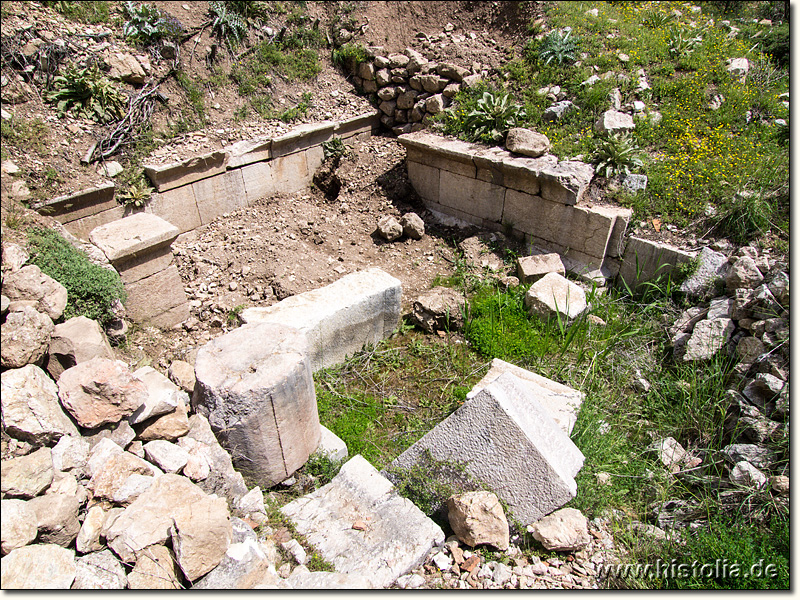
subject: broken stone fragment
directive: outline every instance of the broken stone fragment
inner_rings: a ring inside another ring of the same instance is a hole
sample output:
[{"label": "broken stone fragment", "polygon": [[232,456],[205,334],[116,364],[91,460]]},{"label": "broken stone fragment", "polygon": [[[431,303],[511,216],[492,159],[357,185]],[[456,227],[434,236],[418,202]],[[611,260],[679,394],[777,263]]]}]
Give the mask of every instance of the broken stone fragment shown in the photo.
[{"label": "broken stone fragment", "polygon": [[549,515],[529,526],[528,530],[533,536],[538,541],[547,549],[552,551],[569,552],[580,550],[588,545],[590,541],[587,519],[580,511],[570,508],[564,508]]},{"label": "broken stone fragment", "polygon": [[378,221],[378,233],[385,239],[390,242],[400,238],[403,234],[403,227],[392,215],[386,215]]},{"label": "broken stone fragment", "polygon": [[439,286],[419,296],[414,302],[412,308],[412,318],[421,328],[430,333],[438,331],[461,331],[464,326],[464,318],[465,300],[462,294],[451,288]]},{"label": "broken stone fragment", "polygon": [[487,491],[477,491],[451,496],[447,502],[449,522],[454,532],[462,542],[472,547],[481,544],[489,544],[500,550],[507,550],[509,543],[509,526],[501,504],[495,494]]}]

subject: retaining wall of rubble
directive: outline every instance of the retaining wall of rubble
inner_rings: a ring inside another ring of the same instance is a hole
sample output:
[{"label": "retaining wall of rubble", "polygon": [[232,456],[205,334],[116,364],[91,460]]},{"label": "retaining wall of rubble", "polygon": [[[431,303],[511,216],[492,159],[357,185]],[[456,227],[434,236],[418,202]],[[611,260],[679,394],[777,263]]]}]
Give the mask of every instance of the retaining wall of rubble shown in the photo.
[{"label": "retaining wall of rubble", "polygon": [[[381,125],[376,111],[341,121],[327,121],[299,126],[285,135],[271,139],[244,140],[220,150],[167,165],[145,165],[145,173],[156,190],[145,210],[173,224],[183,233],[208,223],[224,213],[248,206],[260,198],[276,194],[294,192],[310,186],[315,171],[323,161],[323,143],[337,137],[347,140],[356,136],[369,137]],[[132,209],[121,206],[114,197],[115,186],[110,182],[103,186],[52,199],[34,208],[57,219],[74,236],[86,240],[93,229],[130,214]]]}]

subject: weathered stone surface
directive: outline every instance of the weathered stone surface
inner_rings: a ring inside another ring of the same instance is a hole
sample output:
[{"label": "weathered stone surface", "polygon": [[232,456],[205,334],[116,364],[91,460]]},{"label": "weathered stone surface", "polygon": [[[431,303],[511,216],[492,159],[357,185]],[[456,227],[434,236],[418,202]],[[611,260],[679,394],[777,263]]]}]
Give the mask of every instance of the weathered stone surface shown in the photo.
[{"label": "weathered stone surface", "polygon": [[557,273],[553,272],[546,275],[533,284],[526,294],[525,299],[525,304],[531,314],[538,316],[543,319],[559,318],[563,321],[568,321],[575,318],[585,311],[587,307],[585,292],[578,286]]},{"label": "weathered stone surface", "polygon": [[39,543],[50,543],[65,547],[70,546],[77,536],[81,528],[81,524],[78,519],[80,507],[80,503],[77,498],[63,494],[47,494],[31,499],[28,504],[35,514],[37,527],[39,532],[38,539]]},{"label": "weathered stone surface", "polygon": [[152,194],[149,207],[152,212],[177,227],[182,234],[201,226],[200,216],[193,190],[191,184],[180,187]]},{"label": "weathered stone surface", "polygon": [[548,122],[555,122],[560,120],[571,111],[578,109],[570,100],[563,100],[548,107],[544,112],[542,116],[543,121]]},{"label": "weathered stone surface", "polygon": [[390,242],[400,238],[403,234],[403,227],[392,215],[385,215],[379,219],[377,229],[379,234],[385,239]]},{"label": "weathered stone surface", "polygon": [[760,489],[767,486],[767,476],[747,461],[740,461],[734,465],[730,472],[729,477],[731,482],[744,487]]},{"label": "weathered stone surface", "polygon": [[188,406],[183,395],[178,395],[178,405],[174,411],[161,416],[157,416],[136,426],[137,437],[144,442],[154,440],[161,440],[174,441],[188,433],[190,429],[188,414]]},{"label": "weathered stone surface", "polygon": [[[247,206],[246,191],[243,172],[239,168],[197,181],[191,184],[202,224],[206,225],[226,212]],[[282,162],[279,157],[270,162]],[[305,156],[301,153],[301,157],[305,163]]]},{"label": "weathered stone surface", "polygon": [[144,403],[135,410],[129,417],[129,421],[133,426],[152,418],[174,412],[182,400],[184,404],[188,403],[188,395],[166,377],[151,367],[146,366],[134,371],[133,376],[142,381],[147,388],[148,396]]},{"label": "weathered stone surface", "polygon": [[727,63],[726,70],[733,75],[737,77],[744,78],[749,71],[750,65],[747,58],[728,58]]},{"label": "weathered stone surface", "polygon": [[745,461],[759,469],[768,469],[775,457],[775,455],[767,448],[753,444],[743,444],[731,444],[722,449],[721,453],[725,457],[726,461],[732,465]]},{"label": "weathered stone surface", "polygon": [[149,546],[136,554],[136,565],[128,577],[128,589],[152,590],[157,589],[182,589],[177,567],[172,552],[165,546],[159,544]]},{"label": "weathered stone surface", "polygon": [[[475,481],[494,490],[509,508],[515,518],[524,523],[531,523],[567,502],[578,493],[574,477],[583,464],[583,455],[553,420],[524,383],[510,373],[504,373],[440,423],[391,463],[387,469],[390,477],[416,466],[430,470],[429,476],[452,484],[456,483],[473,491]],[[460,463],[464,469],[443,469],[438,463]],[[463,482],[465,476],[473,481]]]},{"label": "weathered stone surface", "polygon": [[[214,493],[228,498],[232,504],[248,492],[240,473],[234,470],[230,455],[221,447],[212,431],[208,421],[204,416],[195,413],[188,421],[190,428],[185,437],[178,440],[179,445],[188,451],[191,456],[184,470],[184,474],[191,477],[192,469],[197,469],[196,475],[203,475],[200,471],[207,470],[205,477],[198,477],[198,485],[209,494]],[[206,461],[205,470],[201,461]]]},{"label": "weathered stone surface", "polygon": [[787,308],[789,307],[790,293],[790,283],[788,275],[783,271],[777,273],[769,284],[769,288],[775,298],[783,307]]},{"label": "weathered stone surface", "polygon": [[239,512],[245,515],[255,512],[266,514],[263,493],[260,487],[256,486],[241,498],[237,501],[235,505]]},{"label": "weathered stone surface", "polygon": [[708,321],[721,318],[730,318],[732,310],[734,306],[734,299],[722,296],[724,297],[715,298],[710,301],[707,316]]},{"label": "weathered stone surface", "polygon": [[517,272],[521,283],[534,283],[549,273],[557,273],[563,277],[566,273],[565,268],[560,256],[555,253],[544,254],[521,257],[517,258]]},{"label": "weathered stone surface", "polygon": [[738,258],[731,267],[725,280],[727,289],[732,292],[738,288],[745,288],[752,289],[757,287],[764,279],[753,258],[746,255]]},{"label": "weathered stone surface", "polygon": [[367,344],[375,344],[390,335],[396,327],[400,316],[401,284],[398,280],[378,268],[371,268],[350,274],[325,287],[289,297],[270,307],[245,309],[240,316],[244,323],[268,322],[281,324],[298,329],[306,334],[310,344],[311,364],[314,371],[342,362],[346,357],[359,351]]},{"label": "weathered stone surface", "polygon": [[466,301],[462,294],[452,288],[438,286],[424,293],[415,300],[412,307],[412,318],[421,328],[430,333],[437,331],[461,331],[464,326],[464,314]]},{"label": "weathered stone surface", "polygon": [[124,362],[96,357],[64,371],[58,381],[59,397],[63,406],[75,419],[81,427],[95,428],[105,424],[113,424],[130,415],[140,406],[147,401],[147,389],[144,383],[134,377]]},{"label": "weathered stone surface", "polygon": [[70,589],[76,574],[75,552],[54,544],[35,544],[16,549],[11,552],[0,561],[0,585],[4,590],[19,589]]},{"label": "weathered stone surface", "polygon": [[635,124],[631,115],[612,109],[604,112],[595,124],[594,128],[596,132],[612,134],[622,132],[631,131],[635,128]]},{"label": "weathered stone surface", "polygon": [[478,219],[483,219],[499,223],[502,217],[505,194],[505,188],[499,185],[456,174],[442,169],[440,173],[438,202],[442,205],[462,211]]},{"label": "weathered stone surface", "polygon": [[170,473],[176,473],[180,472],[189,460],[189,453],[179,446],[165,440],[155,440],[144,444],[144,452],[148,460],[159,467],[164,471]]},{"label": "weathered stone surface", "polygon": [[50,317],[30,306],[22,306],[14,310],[10,309],[0,332],[0,364],[5,368],[21,368],[28,364],[38,362],[46,353],[54,326]]},{"label": "weathered stone surface", "polygon": [[90,432],[84,431],[84,439],[89,441],[91,447],[93,447],[105,438],[113,442],[121,448],[126,449],[133,441],[137,434],[125,418],[117,424],[95,430],[90,436]]},{"label": "weathered stone surface", "polygon": [[594,175],[594,169],[591,165],[578,161],[561,161],[556,166],[543,168],[540,173],[541,185],[541,196],[547,200],[570,205],[574,205],[581,200]]},{"label": "weathered stone surface", "polygon": [[113,554],[107,549],[77,558],[75,579],[72,585],[72,589],[91,589],[102,590],[125,589],[127,585],[127,579],[124,568]]},{"label": "weathered stone surface", "polygon": [[404,235],[411,239],[420,240],[425,234],[425,224],[421,217],[412,211],[403,215],[400,222],[402,226]]},{"label": "weathered stone surface", "polygon": [[162,247],[169,246],[180,233],[178,228],[154,214],[141,212],[112,222],[94,229],[90,235],[90,240],[104,252],[106,256],[115,266],[145,254],[149,254]]},{"label": "weathered stone surface", "polygon": [[543,134],[524,128],[510,128],[505,143],[506,150],[535,158],[540,156],[548,152],[550,148],[550,140]]},{"label": "weathered stone surface", "polygon": [[150,179],[157,191],[161,192],[185,185],[204,178],[223,173],[227,167],[228,155],[225,151],[216,151],[204,155],[192,158],[179,162],[166,165],[160,165],[144,166],[145,175]]},{"label": "weathered stone surface", "polygon": [[778,475],[770,477],[770,486],[773,491],[780,495],[784,496],[789,494],[790,477]]},{"label": "weathered stone surface", "polygon": [[772,374],[766,373],[759,373],[755,378],[746,385],[742,393],[750,402],[764,410],[768,407],[769,403],[775,401],[778,396],[785,386],[785,382]]},{"label": "weathered stone surface", "polygon": [[95,552],[103,549],[104,545],[100,541],[100,536],[106,520],[107,514],[100,505],[94,505],[87,512],[76,539],[76,548],[79,553],[84,553]]},{"label": "weathered stone surface", "polygon": [[713,292],[717,283],[724,281],[728,271],[728,261],[726,256],[707,247],[703,247],[698,255],[698,264],[697,268],[681,285],[679,289],[682,292],[693,298],[702,298]]},{"label": "weathered stone surface", "polygon": [[[18,244],[12,243],[2,243],[2,270],[12,272],[19,270],[23,267],[30,257],[28,251]],[[7,163],[3,162],[4,166]]]},{"label": "weathered stone surface", "polygon": [[120,487],[113,492],[113,500],[115,504],[122,506],[126,506],[130,504],[152,485],[154,477],[146,475],[142,475],[137,473],[132,473],[126,478]]},{"label": "weathered stone surface", "polygon": [[86,473],[89,477],[93,477],[103,469],[107,461],[114,456],[118,456],[124,452],[121,446],[112,440],[107,438],[100,440],[90,449],[87,464]]},{"label": "weathered stone surface", "polygon": [[[146,461],[128,452],[124,452],[111,456],[93,475],[88,485],[95,498],[104,499],[114,501],[130,476],[135,474],[149,476],[154,476],[161,473],[158,469]],[[127,494],[120,499],[127,499]]]},{"label": "weathered stone surface", "polygon": [[[330,483],[310,494],[285,505],[281,510],[295,525],[297,529],[338,572],[348,574],[363,574],[376,587],[386,588],[398,577],[421,563],[433,545],[444,541],[443,531],[408,500],[400,497],[395,491],[391,483],[383,477],[362,456],[356,456],[346,463]],[[368,524],[365,529],[354,529],[353,525],[358,521]]]},{"label": "weathered stone surface", "polygon": [[237,142],[225,148],[229,155],[227,167],[229,170],[257,162],[268,160],[272,159],[271,146],[272,142],[271,139],[249,139]]},{"label": "weathered stone surface", "polygon": [[150,71],[150,63],[147,56],[135,56],[128,53],[120,52],[111,52],[106,55],[105,60],[110,68],[109,77],[122,80],[128,83],[139,85],[143,84]]},{"label": "weathered stone surface", "polygon": [[638,238],[632,237],[628,240],[619,274],[620,279],[632,290],[649,281],[665,280],[669,277],[675,278],[678,265],[694,260],[694,255],[669,245]]},{"label": "weathered stone surface", "polygon": [[198,393],[193,399],[195,410],[206,416],[221,442],[231,452],[233,461],[241,471],[268,487],[286,479],[307,460],[319,444],[319,423],[306,337],[298,330],[273,323],[256,323],[243,326],[210,342],[199,351],[196,363]]},{"label": "weathered stone surface", "polygon": [[477,383],[467,395],[467,400],[474,398],[480,391],[504,373],[510,373],[516,376],[520,381],[536,398],[559,427],[569,436],[576,422],[578,413],[584,398],[584,394],[572,388],[497,358],[492,360],[489,372]]},{"label": "weathered stone surface", "polygon": [[164,270],[134,282],[126,285],[128,299],[125,306],[130,319],[137,322],[150,322],[153,326],[168,328],[185,320],[189,314],[186,296],[177,266],[173,264]]},{"label": "weathered stone surface", "polygon": [[725,347],[734,331],[735,326],[732,320],[727,318],[720,318],[700,321],[695,325],[691,335],[686,344],[685,352],[682,358],[684,362],[708,360]]},{"label": "weathered stone surface", "polygon": [[580,511],[570,508],[565,508],[551,514],[528,527],[534,538],[542,543],[546,549],[554,551],[566,551],[570,552],[580,550],[589,544],[590,540],[586,518]]},{"label": "weathered stone surface", "polygon": [[35,265],[29,265],[5,275],[2,288],[3,294],[11,300],[35,300],[39,311],[46,314],[53,320],[60,318],[66,306],[67,300],[67,290],[63,285],[44,273]]},{"label": "weathered stone surface", "polygon": [[184,391],[190,394],[193,392],[196,380],[193,366],[185,361],[176,360],[171,363],[167,373],[169,379]]},{"label": "weathered stone surface", "polygon": [[62,409],[58,399],[58,387],[38,366],[28,365],[21,368],[4,371],[0,377],[3,430],[13,437],[37,445],[49,444],[64,436],[78,436],[78,430]]},{"label": "weathered stone surface", "polygon": [[101,327],[97,322],[84,316],[77,316],[55,326],[51,336],[48,353],[47,370],[56,381],[63,372],[79,363],[84,362],[96,357],[114,360],[115,356]]},{"label": "weathered stone surface", "polygon": [[668,437],[657,441],[650,445],[647,450],[655,454],[659,460],[667,469],[678,465],[686,459],[687,455],[686,451],[678,441],[671,437]]},{"label": "weathered stone surface", "polygon": [[509,543],[509,526],[502,507],[497,496],[493,493],[485,491],[477,491],[451,496],[447,502],[449,524],[460,541],[472,547],[481,544],[489,544],[500,550],[507,550]]},{"label": "weathered stone surface", "polygon": [[172,514],[171,539],[177,562],[187,579],[193,581],[206,574],[219,564],[231,542],[233,533],[227,503],[224,498],[204,497],[198,501],[178,507]]},{"label": "weathered stone surface", "polygon": [[296,568],[289,577],[287,581],[291,588],[296,590],[305,589],[320,590],[351,589],[374,589],[375,587],[368,577],[360,574],[317,571],[312,572],[304,568]]},{"label": "weathered stone surface", "polygon": [[343,461],[347,458],[348,454],[347,444],[326,427],[320,425],[321,434],[319,446],[317,452],[321,453],[328,458],[331,462]]},{"label": "weathered stone surface", "polygon": [[243,542],[231,544],[227,549],[224,556],[217,566],[204,577],[192,585],[192,589],[217,589],[221,590],[244,589],[251,589],[261,582],[266,574],[270,563],[266,555],[257,541],[250,539]]},{"label": "weathered stone surface", "polygon": [[27,545],[34,541],[38,532],[36,514],[27,501],[15,499],[3,499],[0,503],[0,530],[1,534],[0,547],[4,556],[13,550]]},{"label": "weathered stone surface", "polygon": [[52,484],[54,475],[53,466],[50,448],[44,447],[30,454],[23,456],[2,461],[2,477],[0,477],[0,487],[4,495],[21,498],[32,498],[40,494]]}]

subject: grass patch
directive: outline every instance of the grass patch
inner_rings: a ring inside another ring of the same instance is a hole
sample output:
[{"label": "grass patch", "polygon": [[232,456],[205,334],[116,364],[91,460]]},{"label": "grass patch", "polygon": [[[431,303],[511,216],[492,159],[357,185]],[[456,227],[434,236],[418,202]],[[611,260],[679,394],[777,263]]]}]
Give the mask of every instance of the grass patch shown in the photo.
[{"label": "grass patch", "polygon": [[110,19],[110,2],[104,0],[78,1],[67,1],[60,0],[56,1],[48,1],[42,2],[43,5],[51,8],[71,20],[83,23],[90,24],[108,23]]},{"label": "grass patch", "polygon": [[28,120],[12,117],[11,119],[2,121],[0,125],[0,135],[4,143],[16,147],[20,150],[42,153],[46,145],[50,132],[49,128],[45,122],[38,118]]}]

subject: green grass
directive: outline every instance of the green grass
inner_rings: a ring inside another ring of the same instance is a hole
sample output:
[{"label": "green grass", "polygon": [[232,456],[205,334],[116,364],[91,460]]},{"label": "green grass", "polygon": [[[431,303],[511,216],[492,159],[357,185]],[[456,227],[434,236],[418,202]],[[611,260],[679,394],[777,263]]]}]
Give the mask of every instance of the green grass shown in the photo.
[{"label": "green grass", "polygon": [[20,150],[41,153],[44,149],[49,136],[50,130],[46,123],[42,120],[38,118],[28,120],[14,117],[8,120],[3,120],[0,126],[0,136],[5,144],[16,147]]},{"label": "green grass", "polygon": [[49,7],[62,14],[69,19],[83,23],[90,24],[108,23],[110,19],[110,2],[102,0],[80,1],[61,1],[50,1],[42,2],[42,4]]}]

